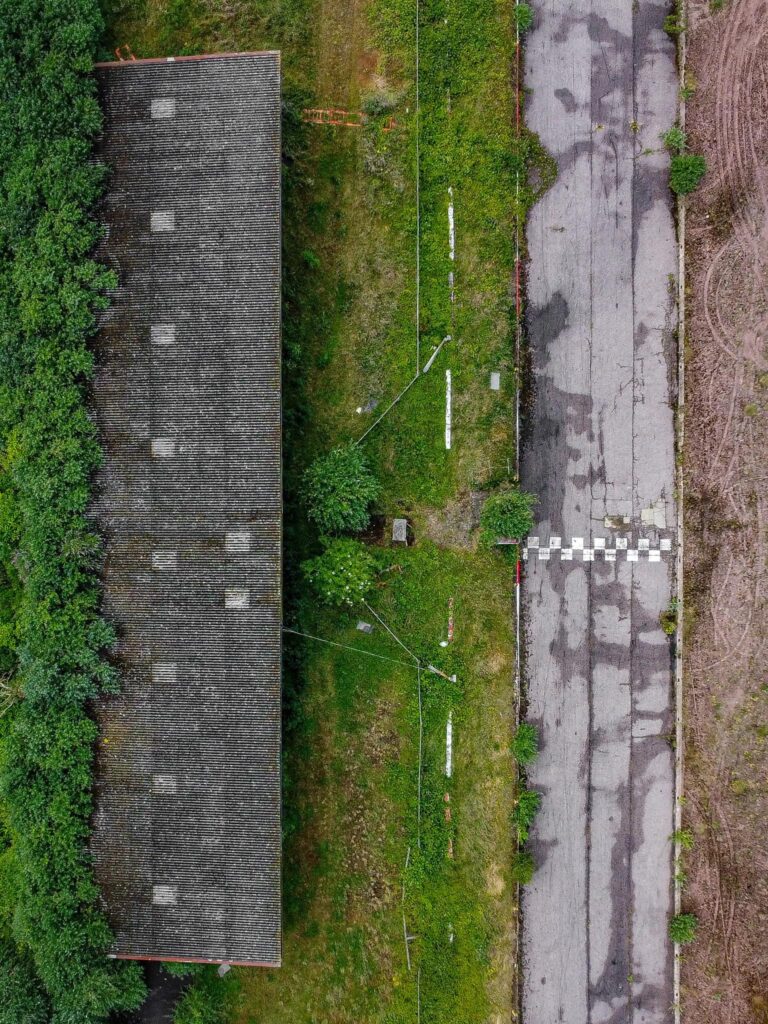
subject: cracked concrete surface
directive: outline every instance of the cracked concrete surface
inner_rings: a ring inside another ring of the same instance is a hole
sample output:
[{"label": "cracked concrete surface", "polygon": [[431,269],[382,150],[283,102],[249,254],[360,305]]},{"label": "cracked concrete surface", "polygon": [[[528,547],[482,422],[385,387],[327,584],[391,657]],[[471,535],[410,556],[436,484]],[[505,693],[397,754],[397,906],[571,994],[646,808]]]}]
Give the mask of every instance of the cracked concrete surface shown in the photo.
[{"label": "cracked concrete surface", "polygon": [[[526,44],[527,122],[558,161],[558,179],[530,217],[528,295],[533,397],[522,455],[522,485],[541,495],[535,534],[604,537],[606,517],[628,517],[627,536],[671,537],[664,524],[674,525],[674,286],[677,252],[661,135],[675,120],[678,88],[673,44],[661,29],[667,7],[644,0],[542,0]],[[539,868],[523,896],[523,1011],[526,1024],[667,1024],[672,1021],[672,953],[666,925],[672,909],[673,754],[668,738],[673,728],[672,659],[658,616],[671,599],[673,562],[529,561],[525,569],[526,661],[529,719],[541,727],[541,753],[529,776],[543,800],[530,845]]]}]

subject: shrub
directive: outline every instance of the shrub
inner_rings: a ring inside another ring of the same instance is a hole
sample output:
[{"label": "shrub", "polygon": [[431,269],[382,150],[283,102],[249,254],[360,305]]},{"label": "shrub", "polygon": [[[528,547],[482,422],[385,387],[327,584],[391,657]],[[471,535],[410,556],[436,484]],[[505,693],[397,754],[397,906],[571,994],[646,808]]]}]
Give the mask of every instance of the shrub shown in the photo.
[{"label": "shrub", "polygon": [[483,542],[487,545],[494,545],[499,538],[522,539],[530,530],[533,524],[533,508],[538,501],[534,495],[515,489],[507,489],[490,496],[486,501],[481,512],[480,523]]},{"label": "shrub", "polygon": [[513,738],[511,746],[512,754],[519,765],[527,765],[534,761],[538,754],[539,740],[537,727],[529,723],[521,723],[518,727]]},{"label": "shrub", "polygon": [[678,619],[678,602],[676,598],[672,598],[667,609],[660,613],[659,619],[661,627],[665,634],[669,636],[674,635],[677,629]]},{"label": "shrub", "polygon": [[691,829],[685,828],[674,831],[671,837],[671,841],[676,844],[679,843],[682,850],[689,851],[693,848],[694,842],[694,835]]},{"label": "shrub", "polygon": [[679,125],[673,125],[662,137],[665,146],[671,153],[683,153],[686,147],[686,134]]},{"label": "shrub", "polygon": [[673,942],[680,944],[686,944],[692,942],[695,938],[698,926],[698,921],[696,915],[689,913],[682,913],[676,915],[670,919],[668,929],[669,935]]},{"label": "shrub", "polygon": [[365,545],[353,538],[337,538],[325,542],[325,549],[320,555],[303,563],[302,570],[322,602],[333,606],[353,606],[364,599],[373,586],[376,570],[376,559]]},{"label": "shrub", "polygon": [[346,532],[357,532],[365,529],[370,520],[369,506],[377,498],[380,488],[369,469],[362,451],[356,445],[337,448],[316,460],[304,475],[304,496],[309,516],[323,534],[336,534]]},{"label": "shrub", "polygon": [[513,858],[511,872],[513,882],[525,885],[530,883],[535,872],[535,863],[531,854],[526,851],[519,851]]},{"label": "shrub", "polygon": [[515,5],[514,10],[515,23],[517,28],[520,33],[525,33],[531,26],[534,18],[534,14],[530,5],[524,2],[520,2]]},{"label": "shrub", "polygon": [[704,157],[698,155],[682,153],[672,157],[670,172],[670,187],[677,195],[685,195],[695,190],[706,172],[706,163]]},{"label": "shrub", "polygon": [[524,789],[520,793],[512,815],[513,824],[516,830],[518,842],[522,844],[527,841],[530,829],[540,805],[541,798],[539,793],[532,790]]}]

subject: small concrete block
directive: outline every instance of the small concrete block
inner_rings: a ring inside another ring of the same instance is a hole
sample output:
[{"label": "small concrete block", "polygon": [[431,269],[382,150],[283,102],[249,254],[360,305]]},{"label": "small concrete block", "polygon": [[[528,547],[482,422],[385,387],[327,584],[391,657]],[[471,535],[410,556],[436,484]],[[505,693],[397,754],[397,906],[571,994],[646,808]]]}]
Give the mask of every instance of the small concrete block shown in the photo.
[{"label": "small concrete block", "polygon": [[490,375],[490,389],[494,391],[500,391],[500,372],[496,371],[492,371]]},{"label": "small concrete block", "polygon": [[173,662],[158,662],[152,662],[151,674],[153,683],[162,684],[174,684],[177,680],[177,663]]},{"label": "small concrete block", "polygon": [[530,536],[527,540],[527,547],[530,549],[535,549],[539,547],[539,537],[534,536]]},{"label": "small concrete block", "polygon": [[659,549],[649,549],[649,562],[661,562],[661,553]]},{"label": "small concrete block", "polygon": [[627,538],[617,537],[616,540],[616,550],[626,550],[628,547],[628,542]]},{"label": "small concrete block", "polygon": [[394,543],[407,543],[407,536],[408,520],[403,518],[396,518],[393,520],[392,539]]},{"label": "small concrete block", "polygon": [[170,438],[155,438],[151,440],[151,454],[153,458],[172,458],[176,453],[176,443],[174,439]]},{"label": "small concrete block", "polygon": [[175,213],[172,209],[171,211],[152,211],[150,217],[150,228],[153,233],[164,232],[173,232],[175,229]]},{"label": "small concrete block", "polygon": [[218,967],[217,974],[220,977],[224,977],[231,969],[231,965],[227,963],[223,963]]},{"label": "small concrete block", "polygon": [[573,560],[573,549],[569,547],[567,548],[561,548],[561,560]]},{"label": "small concrete block", "polygon": [[550,539],[550,550],[557,550],[561,549],[562,543],[562,538],[558,536],[552,536]]},{"label": "small concrete block", "polygon": [[250,593],[248,589],[244,588],[226,588],[224,595],[224,604],[226,609],[237,610],[247,610],[250,606]]},{"label": "small concrete block", "polygon": [[167,119],[175,117],[176,109],[176,100],[172,97],[160,97],[151,99],[151,119]]},{"label": "small concrete block", "polygon": [[539,560],[549,560],[550,556],[550,548],[539,548],[538,552],[538,556]]},{"label": "small concrete block", "polygon": [[605,538],[594,538],[593,542],[593,546],[595,550],[601,550],[605,549],[606,543]]},{"label": "small concrete block", "polygon": [[154,905],[161,906],[175,906],[178,901],[178,890],[176,886],[168,885],[153,885],[152,890],[152,901]]},{"label": "small concrete block", "polygon": [[374,628],[372,624],[365,622],[361,620],[357,622],[356,628],[357,630],[366,634],[373,634]]},{"label": "small concrete block", "polygon": [[639,554],[637,549],[627,549],[627,562],[637,562],[639,559]]},{"label": "small concrete block", "polygon": [[616,549],[611,549],[605,548],[605,561],[616,562]]},{"label": "small concrete block", "polygon": [[242,554],[250,552],[251,548],[251,536],[250,531],[239,531],[227,531],[225,534],[225,552],[235,554]]},{"label": "small concrete block", "polygon": [[173,774],[154,774],[152,777],[152,792],[164,795],[175,795],[177,792],[177,777]]},{"label": "small concrete block", "polygon": [[587,562],[588,561],[594,561],[594,548],[583,548],[583,561]]},{"label": "small concrete block", "polygon": [[176,339],[176,328],[174,324],[153,324],[150,328],[151,343],[159,345],[169,345],[174,343]]},{"label": "small concrete block", "polygon": [[650,540],[646,538],[640,538],[638,541],[638,549],[642,551],[646,551],[650,549]]},{"label": "small concrete block", "polygon": [[573,550],[583,550],[584,546],[584,538],[580,537],[573,537],[572,540],[572,546]]},{"label": "small concrete block", "polygon": [[660,542],[660,551],[671,551],[671,538],[663,538]]}]

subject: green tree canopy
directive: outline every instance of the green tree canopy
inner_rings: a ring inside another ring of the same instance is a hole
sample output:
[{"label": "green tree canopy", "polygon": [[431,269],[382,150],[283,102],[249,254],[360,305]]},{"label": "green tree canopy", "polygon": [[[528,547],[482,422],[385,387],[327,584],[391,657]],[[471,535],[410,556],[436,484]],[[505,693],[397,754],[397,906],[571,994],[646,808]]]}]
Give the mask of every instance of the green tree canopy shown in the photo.
[{"label": "green tree canopy", "polygon": [[304,495],[309,517],[317,526],[322,534],[337,534],[347,532],[359,532],[366,528],[370,520],[370,505],[378,496],[380,489],[368,466],[363,452],[356,445],[337,448],[315,460],[304,475]]},{"label": "green tree canopy", "polygon": [[362,543],[352,538],[337,538],[325,541],[325,549],[320,555],[303,563],[303,571],[322,602],[334,606],[352,606],[363,601],[374,585],[377,566],[377,560],[369,549]]}]

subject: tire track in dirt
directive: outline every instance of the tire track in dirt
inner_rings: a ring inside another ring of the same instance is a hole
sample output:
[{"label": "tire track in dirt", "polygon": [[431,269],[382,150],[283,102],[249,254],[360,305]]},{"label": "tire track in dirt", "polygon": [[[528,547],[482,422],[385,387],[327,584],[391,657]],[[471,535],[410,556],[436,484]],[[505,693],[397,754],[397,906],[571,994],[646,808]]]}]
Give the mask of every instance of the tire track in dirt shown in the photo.
[{"label": "tire track in dirt", "polygon": [[699,616],[686,630],[687,823],[697,834],[696,848],[688,857],[689,882],[684,891],[684,905],[701,917],[700,939],[686,953],[683,969],[683,1013],[691,1024],[754,1024],[768,1020],[762,1003],[768,971],[768,867],[761,821],[768,816],[768,800],[758,784],[768,770],[765,737],[759,730],[768,705],[763,668],[767,631],[765,531],[768,484],[768,375],[768,287],[768,7],[766,0],[731,0],[719,14],[712,14],[706,0],[689,0],[689,66],[700,85],[686,112],[693,150],[705,154],[710,172],[701,191],[688,202],[689,353],[686,386],[686,602]]}]

